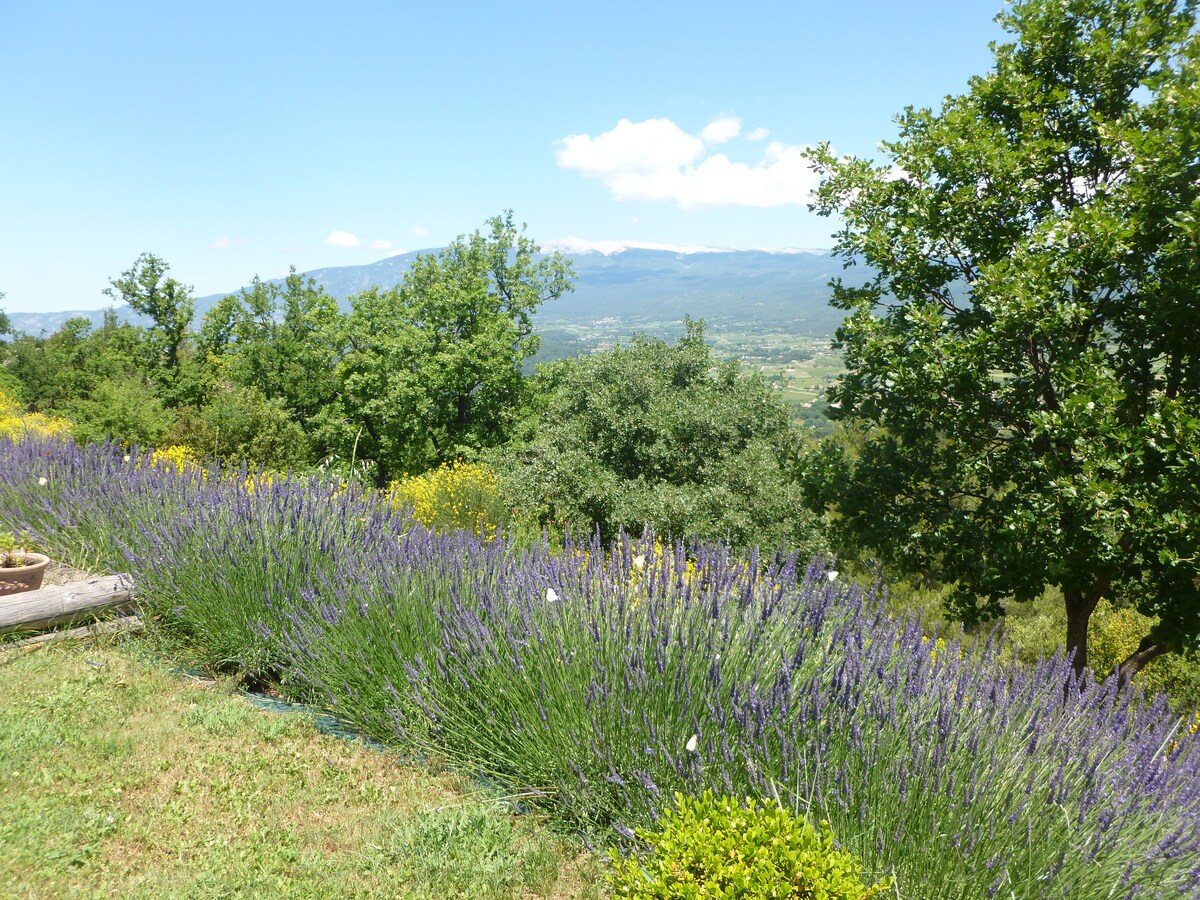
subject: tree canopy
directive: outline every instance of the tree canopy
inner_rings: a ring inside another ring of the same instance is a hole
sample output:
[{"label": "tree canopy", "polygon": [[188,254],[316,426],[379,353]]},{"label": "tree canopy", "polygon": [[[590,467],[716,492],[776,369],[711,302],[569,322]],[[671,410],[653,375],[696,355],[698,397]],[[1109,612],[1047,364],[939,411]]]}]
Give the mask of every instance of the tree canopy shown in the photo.
[{"label": "tree canopy", "polygon": [[810,490],[837,511],[836,527],[892,560],[958,584],[957,611],[966,617],[1000,615],[1005,601],[1031,599],[1049,586],[1061,587],[1067,612],[1067,644],[1080,672],[1087,661],[1087,621],[1101,597],[1118,598],[1159,620],[1121,670],[1130,675],[1155,655],[1195,644],[1200,634],[1200,49],[1192,0],[1020,0],[998,18],[1012,39],[994,47],[995,67],[937,110],[907,108],[899,117],[899,137],[884,144],[885,162],[836,157],[827,145],[813,154],[822,179],[814,209],[843,218],[836,249],[850,264],[864,260],[875,272],[864,284],[834,283],[834,303],[850,312],[837,337],[849,370],[831,391],[832,416],[858,428],[862,440],[855,455],[828,446],[810,467]]},{"label": "tree canopy", "polygon": [[425,469],[508,441],[525,397],[522,364],[537,351],[538,339],[533,333],[532,315],[544,303],[574,289],[571,264],[558,253],[539,257],[539,248],[507,212],[488,221],[489,233],[460,237],[439,253],[418,256],[400,287],[390,290],[370,289],[354,297],[346,328],[346,351],[337,368],[345,436],[378,463],[380,480]]},{"label": "tree canopy", "polygon": [[126,303],[136,312],[151,319],[149,334],[158,351],[156,362],[169,380],[177,377],[181,363],[181,351],[194,315],[192,288],[167,275],[169,268],[167,263],[152,253],[143,253],[135,261],[132,267],[110,282],[111,286],[103,292],[111,298]]},{"label": "tree canopy", "polygon": [[730,540],[734,545],[814,549],[814,518],[804,510],[793,472],[801,434],[785,404],[757,373],[742,372],[736,360],[718,364],[706,342],[703,322],[686,321],[686,333],[675,346],[643,335],[608,351],[557,363],[541,372],[539,384],[545,395],[534,413],[528,441],[506,450],[498,467],[524,517],[586,532],[597,528],[607,541],[621,529],[638,534],[646,527],[673,537]]}]

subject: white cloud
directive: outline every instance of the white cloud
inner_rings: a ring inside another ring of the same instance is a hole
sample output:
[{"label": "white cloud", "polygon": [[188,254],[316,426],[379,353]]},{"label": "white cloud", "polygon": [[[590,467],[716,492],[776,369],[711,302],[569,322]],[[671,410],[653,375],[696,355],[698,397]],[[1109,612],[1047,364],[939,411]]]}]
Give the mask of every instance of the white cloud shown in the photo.
[{"label": "white cloud", "polygon": [[392,250],[392,245],[390,241],[379,239],[377,239],[372,241],[370,245],[373,250]]},{"label": "white cloud", "polygon": [[677,168],[692,162],[702,155],[704,149],[703,140],[685,132],[668,119],[651,119],[637,124],[623,118],[613,129],[594,138],[586,134],[568,136],[560,141],[556,156],[561,167],[577,171],[588,177],[607,178],[613,171],[649,174],[668,168]]},{"label": "white cloud", "polygon": [[733,117],[722,117],[708,124],[701,132],[701,138],[706,144],[724,143],[737,136],[741,129],[741,120]]},{"label": "white cloud", "polygon": [[393,249],[388,252],[388,256],[389,258],[397,256],[402,255],[408,251],[401,249]]},{"label": "white cloud", "polygon": [[726,117],[710,122],[699,136],[688,134],[668,119],[655,119],[637,123],[622,119],[614,128],[595,137],[586,134],[569,136],[559,141],[555,152],[559,166],[602,181],[616,200],[673,201],[683,210],[696,210],[728,206],[768,207],[808,203],[819,180],[803,155],[807,147],[774,141],[766,145],[759,160],[751,164],[731,160],[726,154],[710,152],[704,144],[731,139],[740,129],[740,121]]},{"label": "white cloud", "polygon": [[226,236],[221,236],[214,240],[210,245],[212,249],[227,249],[236,246],[243,246],[247,245],[248,241],[242,238],[233,238]]},{"label": "white cloud", "polygon": [[758,127],[744,134],[745,139],[751,141],[760,141],[766,138],[770,134],[769,130],[764,127]]},{"label": "white cloud", "polygon": [[421,226],[413,226],[412,231],[413,235],[420,237],[427,236],[429,233],[428,229]]},{"label": "white cloud", "polygon": [[360,246],[361,242],[357,236],[349,232],[338,230],[334,230],[325,238],[325,243],[330,246],[345,248],[354,248]]}]

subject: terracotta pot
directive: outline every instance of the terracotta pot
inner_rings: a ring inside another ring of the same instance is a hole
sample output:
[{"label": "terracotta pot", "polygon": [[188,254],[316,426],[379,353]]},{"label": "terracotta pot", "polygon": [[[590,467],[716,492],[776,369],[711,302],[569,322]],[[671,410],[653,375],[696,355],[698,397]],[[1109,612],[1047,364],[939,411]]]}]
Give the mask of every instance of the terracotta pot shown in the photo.
[{"label": "terracotta pot", "polygon": [[50,559],[43,554],[28,552],[26,556],[27,564],[23,566],[0,568],[0,596],[34,590],[40,588]]}]

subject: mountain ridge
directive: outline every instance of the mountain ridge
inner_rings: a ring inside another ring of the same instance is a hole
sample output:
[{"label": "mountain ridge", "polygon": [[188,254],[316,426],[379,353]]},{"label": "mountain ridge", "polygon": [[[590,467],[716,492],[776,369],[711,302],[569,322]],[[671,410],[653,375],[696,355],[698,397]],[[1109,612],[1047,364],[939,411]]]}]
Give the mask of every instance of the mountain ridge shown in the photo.
[{"label": "mountain ridge", "polygon": [[[642,242],[585,242],[570,238],[544,244],[549,251],[573,241],[574,252],[562,254],[571,260],[578,276],[575,291],[540,309],[536,318],[541,326],[579,326],[609,320],[632,328],[679,321],[686,315],[715,323],[776,327],[813,337],[830,336],[844,314],[829,307],[829,281],[841,273],[844,265],[828,251],[807,249],[768,250],[646,244]],[[363,265],[316,268],[300,274],[312,278],[345,307],[349,296],[376,285],[386,288],[399,284],[417,256],[438,251],[429,249],[403,253]],[[53,332],[71,317],[84,316],[96,326],[102,323],[106,308],[48,313],[8,313],[15,328],[26,333]],[[237,294],[238,290],[196,297],[197,322],[221,297]],[[117,307],[118,318],[127,321],[141,321],[128,307]]]}]

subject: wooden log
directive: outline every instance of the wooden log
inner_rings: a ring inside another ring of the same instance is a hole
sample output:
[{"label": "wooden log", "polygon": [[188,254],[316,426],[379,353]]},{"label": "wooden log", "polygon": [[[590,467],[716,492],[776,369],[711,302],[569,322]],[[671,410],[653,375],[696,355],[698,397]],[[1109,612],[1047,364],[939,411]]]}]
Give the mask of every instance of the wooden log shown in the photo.
[{"label": "wooden log", "polygon": [[17,629],[35,630],[68,623],[100,611],[129,603],[134,595],[132,578],[128,574],[96,577],[61,585],[46,586],[36,590],[0,597],[0,633]]},{"label": "wooden log", "polygon": [[113,620],[98,622],[70,629],[46,632],[23,640],[0,643],[0,655],[7,651],[38,647],[50,642],[71,639],[84,639],[98,636],[141,632],[145,625],[137,615],[128,615]]}]

